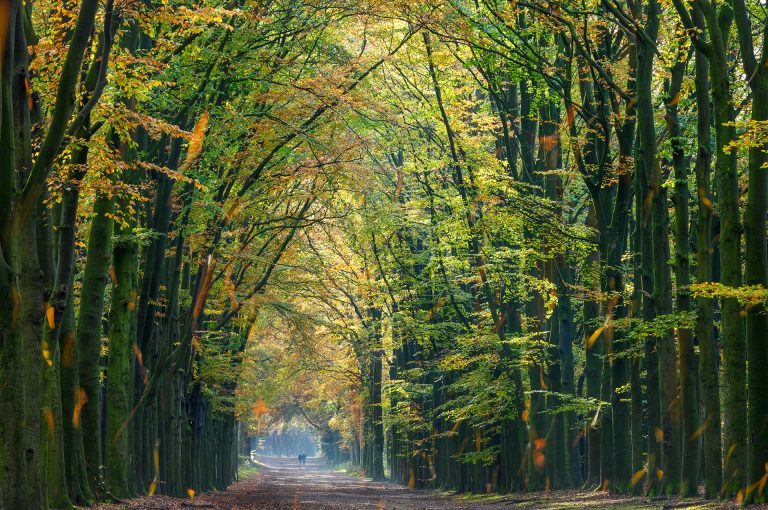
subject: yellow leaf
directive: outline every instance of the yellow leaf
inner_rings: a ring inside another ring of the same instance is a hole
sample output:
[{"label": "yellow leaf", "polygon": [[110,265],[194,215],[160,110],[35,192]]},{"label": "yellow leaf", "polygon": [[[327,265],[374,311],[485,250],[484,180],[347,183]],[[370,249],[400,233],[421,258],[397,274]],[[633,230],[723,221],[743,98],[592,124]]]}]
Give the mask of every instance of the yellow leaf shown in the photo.
[{"label": "yellow leaf", "polygon": [[655,195],[655,190],[649,190],[643,202],[642,208],[643,216],[643,223],[644,225],[648,215],[649,211]]},{"label": "yellow leaf", "polygon": [[53,365],[53,362],[51,358],[51,355],[48,342],[43,342],[42,349],[42,354],[45,360],[49,367]]},{"label": "yellow leaf", "polygon": [[602,333],[605,327],[605,325],[601,326],[594,332],[590,336],[587,340],[586,345],[587,349],[591,348],[592,346]]},{"label": "yellow leaf", "polygon": [[703,205],[707,208],[711,210],[713,210],[713,205],[711,201],[707,196],[705,191],[703,187],[699,187],[698,189],[698,193],[699,199]]}]

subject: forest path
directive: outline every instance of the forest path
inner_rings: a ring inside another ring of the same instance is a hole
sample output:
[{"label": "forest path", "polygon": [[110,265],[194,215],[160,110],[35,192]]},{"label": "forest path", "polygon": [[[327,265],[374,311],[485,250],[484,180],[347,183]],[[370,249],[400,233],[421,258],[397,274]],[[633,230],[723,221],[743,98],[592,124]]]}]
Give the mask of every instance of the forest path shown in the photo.
[{"label": "forest path", "polygon": [[459,499],[433,491],[415,491],[389,482],[374,482],[327,469],[323,460],[308,458],[306,466],[299,466],[297,458],[258,457],[259,471],[223,491],[201,495],[193,500],[185,500],[163,497],[140,498],[125,505],[108,505],[97,507],[104,510],[189,510],[197,508],[212,510],[471,510],[532,509],[625,509],[638,510],[672,508],[732,508],[726,504],[704,504],[694,501],[684,505],[678,500],[649,501],[643,498],[620,498],[597,492],[558,491],[548,496],[544,493],[520,493],[494,499],[490,498],[472,501]]},{"label": "forest path", "polygon": [[[375,482],[328,469],[322,459],[308,458],[306,466],[300,466],[295,458],[262,458],[257,459],[260,465],[257,474],[233,486],[223,493],[209,496],[211,502],[231,501],[232,509],[261,509],[342,510],[363,509],[444,510],[501,508],[498,504],[490,506],[458,502],[430,491],[414,491],[396,484],[385,482]],[[222,510],[229,509],[224,503]]]}]

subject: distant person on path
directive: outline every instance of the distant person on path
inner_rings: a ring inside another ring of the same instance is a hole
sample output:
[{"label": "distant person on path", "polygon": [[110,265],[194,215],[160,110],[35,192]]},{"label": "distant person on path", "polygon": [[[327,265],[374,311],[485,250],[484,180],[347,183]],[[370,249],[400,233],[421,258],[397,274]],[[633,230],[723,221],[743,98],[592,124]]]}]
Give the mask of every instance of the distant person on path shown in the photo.
[{"label": "distant person on path", "polygon": [[298,461],[301,466],[302,463],[302,454],[299,454],[298,457]]}]

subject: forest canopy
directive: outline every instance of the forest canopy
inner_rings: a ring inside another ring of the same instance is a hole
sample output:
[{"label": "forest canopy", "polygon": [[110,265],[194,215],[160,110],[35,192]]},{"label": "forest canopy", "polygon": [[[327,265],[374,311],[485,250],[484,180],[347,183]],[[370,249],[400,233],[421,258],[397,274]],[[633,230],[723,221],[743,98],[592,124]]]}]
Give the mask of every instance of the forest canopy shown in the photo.
[{"label": "forest canopy", "polygon": [[768,501],[768,13],[764,0],[364,0],[0,0],[0,389],[1,509],[59,509],[156,493],[183,497],[229,486],[249,452],[249,441],[298,425],[312,431],[329,463],[356,465],[366,476],[409,486],[481,493],[585,488],[625,495],[698,495],[754,503]]}]

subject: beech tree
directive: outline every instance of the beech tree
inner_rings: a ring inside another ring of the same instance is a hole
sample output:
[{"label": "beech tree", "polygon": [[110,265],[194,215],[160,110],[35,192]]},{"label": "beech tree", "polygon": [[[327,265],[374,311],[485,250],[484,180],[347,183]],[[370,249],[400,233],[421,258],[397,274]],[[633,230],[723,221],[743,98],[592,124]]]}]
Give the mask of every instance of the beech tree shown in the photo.
[{"label": "beech tree", "polygon": [[248,456],[247,437],[280,438],[293,425],[316,437],[330,463],[348,463],[372,479],[472,493],[578,489],[651,496],[697,496],[765,503],[768,458],[767,231],[768,196],[768,22],[764,4],[756,1],[499,1],[295,2],[104,0],[9,2],[0,3],[0,446],[2,454],[2,509],[67,508],[154,494],[184,497],[231,485]]}]

